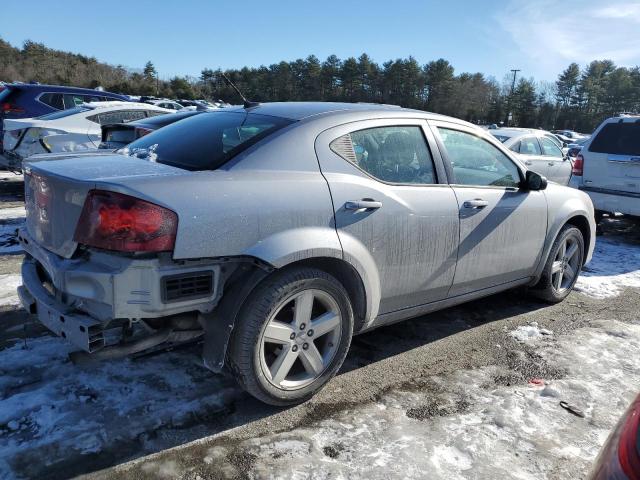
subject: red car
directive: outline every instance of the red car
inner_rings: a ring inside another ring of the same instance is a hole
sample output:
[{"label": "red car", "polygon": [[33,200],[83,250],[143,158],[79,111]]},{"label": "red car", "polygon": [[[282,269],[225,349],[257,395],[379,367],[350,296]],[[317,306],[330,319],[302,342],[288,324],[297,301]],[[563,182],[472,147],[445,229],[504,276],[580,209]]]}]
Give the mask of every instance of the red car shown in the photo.
[{"label": "red car", "polygon": [[640,395],[638,395],[607,440],[597,459],[596,465],[591,475],[591,480],[640,480]]}]

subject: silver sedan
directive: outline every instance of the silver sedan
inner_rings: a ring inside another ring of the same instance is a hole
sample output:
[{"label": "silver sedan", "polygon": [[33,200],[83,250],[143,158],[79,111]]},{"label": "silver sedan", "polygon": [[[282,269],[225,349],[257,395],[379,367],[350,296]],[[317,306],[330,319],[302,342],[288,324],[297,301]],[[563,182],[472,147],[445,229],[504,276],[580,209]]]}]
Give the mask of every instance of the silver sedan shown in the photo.
[{"label": "silver sedan", "polygon": [[572,165],[559,140],[549,132],[541,130],[514,128],[501,128],[490,132],[503,143],[506,147],[520,156],[523,163],[532,170],[544,176],[549,180],[562,185],[568,185],[572,171]]},{"label": "silver sedan", "polygon": [[[522,163],[520,158],[486,131],[457,119],[389,106],[329,103],[277,103],[225,109],[188,118],[141,137],[117,154],[63,158],[28,163],[25,168],[26,227],[18,233],[25,255],[19,292],[24,307],[51,330],[84,350],[84,356],[105,360],[159,346],[203,338],[203,362],[215,372],[227,367],[249,393],[270,404],[287,405],[307,400],[339,371],[354,334],[516,287],[529,286],[529,292],[548,302],[560,302],[571,292],[582,266],[591,259],[595,240],[594,211],[589,197],[580,191],[550,183]],[[117,329],[122,338],[114,343],[108,329]]]}]

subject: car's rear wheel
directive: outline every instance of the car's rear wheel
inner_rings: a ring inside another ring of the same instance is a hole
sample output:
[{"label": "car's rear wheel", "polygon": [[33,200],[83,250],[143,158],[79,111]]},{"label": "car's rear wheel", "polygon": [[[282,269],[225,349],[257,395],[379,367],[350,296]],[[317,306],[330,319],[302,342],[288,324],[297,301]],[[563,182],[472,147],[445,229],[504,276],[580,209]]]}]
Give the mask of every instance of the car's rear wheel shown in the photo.
[{"label": "car's rear wheel", "polygon": [[237,320],[228,350],[228,364],[241,386],[256,398],[273,405],[290,405],[305,401],[326,384],[340,368],[348,351],[353,331],[353,313],[349,298],[343,286],[333,277],[325,272],[309,268],[295,268],[275,274],[253,292],[243,307]]},{"label": "car's rear wheel", "polygon": [[568,296],[576,282],[583,264],[584,254],[584,241],[582,233],[577,227],[570,225],[565,225],[559,233],[552,247],[540,280],[532,291],[534,295],[550,303],[558,303]]}]

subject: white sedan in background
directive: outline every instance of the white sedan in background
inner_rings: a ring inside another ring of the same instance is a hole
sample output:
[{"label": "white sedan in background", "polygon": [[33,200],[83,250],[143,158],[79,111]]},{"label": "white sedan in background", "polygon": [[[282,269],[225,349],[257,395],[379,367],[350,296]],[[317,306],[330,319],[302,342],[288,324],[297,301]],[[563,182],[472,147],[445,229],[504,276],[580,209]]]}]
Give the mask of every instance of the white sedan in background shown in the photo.
[{"label": "white sedan in background", "polygon": [[520,158],[528,168],[545,177],[550,181],[563,185],[568,185],[572,170],[572,165],[566,154],[562,149],[557,138],[549,132],[542,130],[518,128],[502,128],[489,131],[511,151],[518,153]]},{"label": "white sedan in background", "polygon": [[78,107],[52,113],[34,118],[4,120],[4,149],[2,158],[6,167],[20,169],[22,160],[36,154],[58,152],[76,152],[97,149],[101,141],[101,124],[123,123],[172,112],[174,111],[149,104],[118,101],[85,103]]}]

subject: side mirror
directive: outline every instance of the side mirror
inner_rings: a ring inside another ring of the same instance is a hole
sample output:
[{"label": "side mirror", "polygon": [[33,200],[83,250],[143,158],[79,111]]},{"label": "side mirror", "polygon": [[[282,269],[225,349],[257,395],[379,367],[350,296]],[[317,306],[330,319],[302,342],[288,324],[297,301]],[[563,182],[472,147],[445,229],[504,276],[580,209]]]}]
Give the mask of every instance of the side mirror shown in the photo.
[{"label": "side mirror", "polygon": [[546,189],[548,183],[546,177],[542,176],[535,172],[529,170],[526,173],[524,184],[524,189],[531,191],[538,191]]}]

